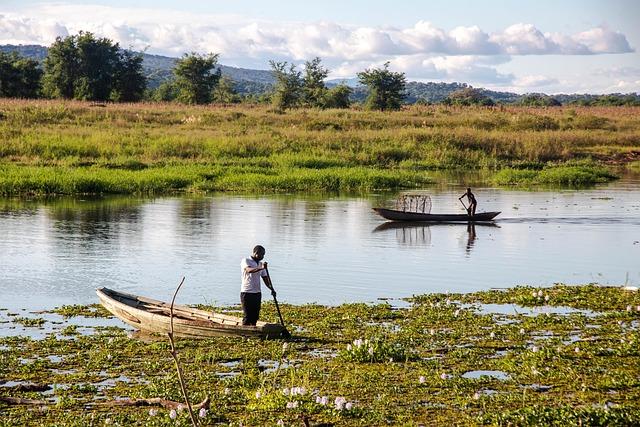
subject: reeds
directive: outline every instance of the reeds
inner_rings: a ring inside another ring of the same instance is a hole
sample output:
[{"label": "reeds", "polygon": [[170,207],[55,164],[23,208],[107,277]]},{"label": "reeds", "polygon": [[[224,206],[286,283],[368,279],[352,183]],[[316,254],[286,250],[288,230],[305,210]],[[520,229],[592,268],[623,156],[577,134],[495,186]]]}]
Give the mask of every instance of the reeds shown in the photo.
[{"label": "reeds", "polygon": [[374,112],[357,110],[318,110],[304,109],[278,114],[260,106],[182,106],[170,104],[110,104],[98,106],[81,102],[0,100],[0,164],[4,164],[0,187],[3,194],[29,192],[122,192],[190,190],[342,190],[410,187],[430,182],[424,171],[462,169],[500,169],[528,164],[541,168],[549,162],[558,163],[589,158],[601,160],[640,148],[640,108],[631,107],[529,108],[423,107],[413,106],[398,112]]}]

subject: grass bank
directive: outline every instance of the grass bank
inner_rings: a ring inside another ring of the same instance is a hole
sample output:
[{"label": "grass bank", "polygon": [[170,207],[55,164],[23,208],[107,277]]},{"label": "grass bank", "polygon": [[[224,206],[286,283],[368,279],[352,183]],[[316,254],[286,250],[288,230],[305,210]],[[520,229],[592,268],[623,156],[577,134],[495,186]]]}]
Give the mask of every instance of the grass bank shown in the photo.
[{"label": "grass bank", "polygon": [[104,192],[120,193],[223,190],[302,191],[369,190],[421,186],[430,181],[430,172],[438,170],[500,170],[506,168],[541,168],[589,158],[594,164],[627,162],[640,159],[640,108],[628,107],[533,108],[513,107],[477,108],[471,107],[413,106],[398,112],[373,112],[357,110],[298,110],[280,114],[261,106],[184,106],[168,104],[96,104],[77,102],[0,100],[0,163],[4,178],[0,182],[1,194]]},{"label": "grass bank", "polygon": [[[337,307],[283,305],[282,310],[295,338],[289,342],[219,338],[201,341],[179,340],[177,344],[192,401],[211,397],[211,407],[201,420],[206,425],[300,425],[303,418],[314,424],[354,426],[385,425],[637,425],[640,421],[640,342],[638,333],[640,294],[615,287],[557,285],[550,288],[524,287],[468,294],[431,294],[411,297],[403,309],[386,305],[345,304]],[[63,307],[52,313],[27,315],[37,320],[25,320],[25,314],[1,312],[2,320],[23,328],[23,336],[0,338],[0,396],[45,400],[44,407],[0,404],[3,425],[54,424],[59,426],[108,424],[168,426],[191,425],[186,411],[177,412],[175,421],[164,408],[112,406],[117,399],[157,397],[180,401],[180,390],[166,339],[140,341],[118,326],[82,328],[83,316],[102,318],[111,316],[98,306]],[[53,328],[40,339],[29,339],[28,329]],[[265,304],[263,317],[274,322],[277,318],[273,304]],[[38,391],[25,384],[52,386],[52,390]],[[233,312],[235,308],[205,308]]]}]

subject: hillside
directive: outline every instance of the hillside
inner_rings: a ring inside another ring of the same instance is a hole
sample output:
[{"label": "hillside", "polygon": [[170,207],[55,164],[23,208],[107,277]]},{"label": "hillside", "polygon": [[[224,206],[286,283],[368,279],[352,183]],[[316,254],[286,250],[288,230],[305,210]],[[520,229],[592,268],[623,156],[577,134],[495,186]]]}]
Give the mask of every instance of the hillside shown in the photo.
[{"label": "hillside", "polygon": [[[257,70],[220,65],[222,74],[231,78],[235,83],[236,91],[242,95],[254,94],[259,95],[270,91],[274,82],[274,78],[269,70]],[[437,103],[442,101],[452,92],[469,87],[466,83],[418,82],[412,81],[407,83],[407,91],[406,102],[411,104],[416,102]],[[143,53],[143,65],[150,89],[155,89],[163,82],[171,78],[173,68],[176,58]],[[36,45],[0,45],[0,51],[7,52],[16,52],[23,56],[43,61],[47,54],[47,47]],[[353,87],[354,91],[351,97],[353,101],[360,102],[367,97],[367,89],[358,85],[355,78],[348,79],[336,79],[327,81],[328,87],[343,83]],[[510,92],[503,92],[486,89],[481,89],[482,93],[497,103],[517,103],[523,96]],[[588,102],[598,98],[598,95],[584,94],[561,94],[553,96],[563,104],[574,102]],[[626,96],[636,102],[640,102],[640,95],[633,94]],[[612,95],[622,97],[621,93]]]}]

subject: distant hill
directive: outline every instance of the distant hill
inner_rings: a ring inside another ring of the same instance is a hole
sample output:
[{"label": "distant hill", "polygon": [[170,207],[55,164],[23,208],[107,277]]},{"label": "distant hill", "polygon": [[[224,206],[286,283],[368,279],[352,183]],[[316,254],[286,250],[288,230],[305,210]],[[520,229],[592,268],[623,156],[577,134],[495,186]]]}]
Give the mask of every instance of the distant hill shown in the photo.
[{"label": "distant hill", "polygon": [[[275,81],[271,71],[240,68],[220,65],[222,74],[231,78],[235,83],[235,87],[238,93],[244,95],[252,94],[259,95],[270,91]],[[469,87],[466,83],[443,83],[429,82],[425,83],[412,81],[407,83],[406,92],[407,92],[406,103],[422,102],[429,103],[438,103],[442,101],[452,92]],[[162,82],[166,81],[172,77],[172,70],[177,58],[143,53],[143,66],[148,82],[148,87],[152,89],[157,88]],[[43,61],[47,54],[47,47],[36,45],[0,45],[0,51],[7,52],[14,51],[23,56]],[[362,102],[367,96],[367,89],[359,85],[356,78],[349,79],[335,79],[326,81],[328,86],[334,86],[341,83],[347,84],[353,88],[352,101]],[[480,89],[482,93],[497,103],[518,103],[524,95],[514,93]],[[561,94],[552,96],[563,104],[578,102],[579,103],[588,103],[598,99],[600,95],[582,94]],[[636,94],[625,95],[619,94],[612,94],[613,96],[624,97],[640,103],[640,95]]]}]

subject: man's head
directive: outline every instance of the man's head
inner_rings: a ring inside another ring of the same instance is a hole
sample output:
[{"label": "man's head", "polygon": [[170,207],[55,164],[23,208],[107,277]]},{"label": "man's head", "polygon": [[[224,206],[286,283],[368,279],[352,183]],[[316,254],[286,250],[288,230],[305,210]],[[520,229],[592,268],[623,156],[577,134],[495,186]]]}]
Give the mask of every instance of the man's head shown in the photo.
[{"label": "man's head", "polygon": [[467,193],[471,193],[471,188],[467,188]]},{"label": "man's head", "polygon": [[253,248],[252,257],[255,261],[261,261],[264,257],[266,251],[264,247],[260,245],[258,245]]}]

